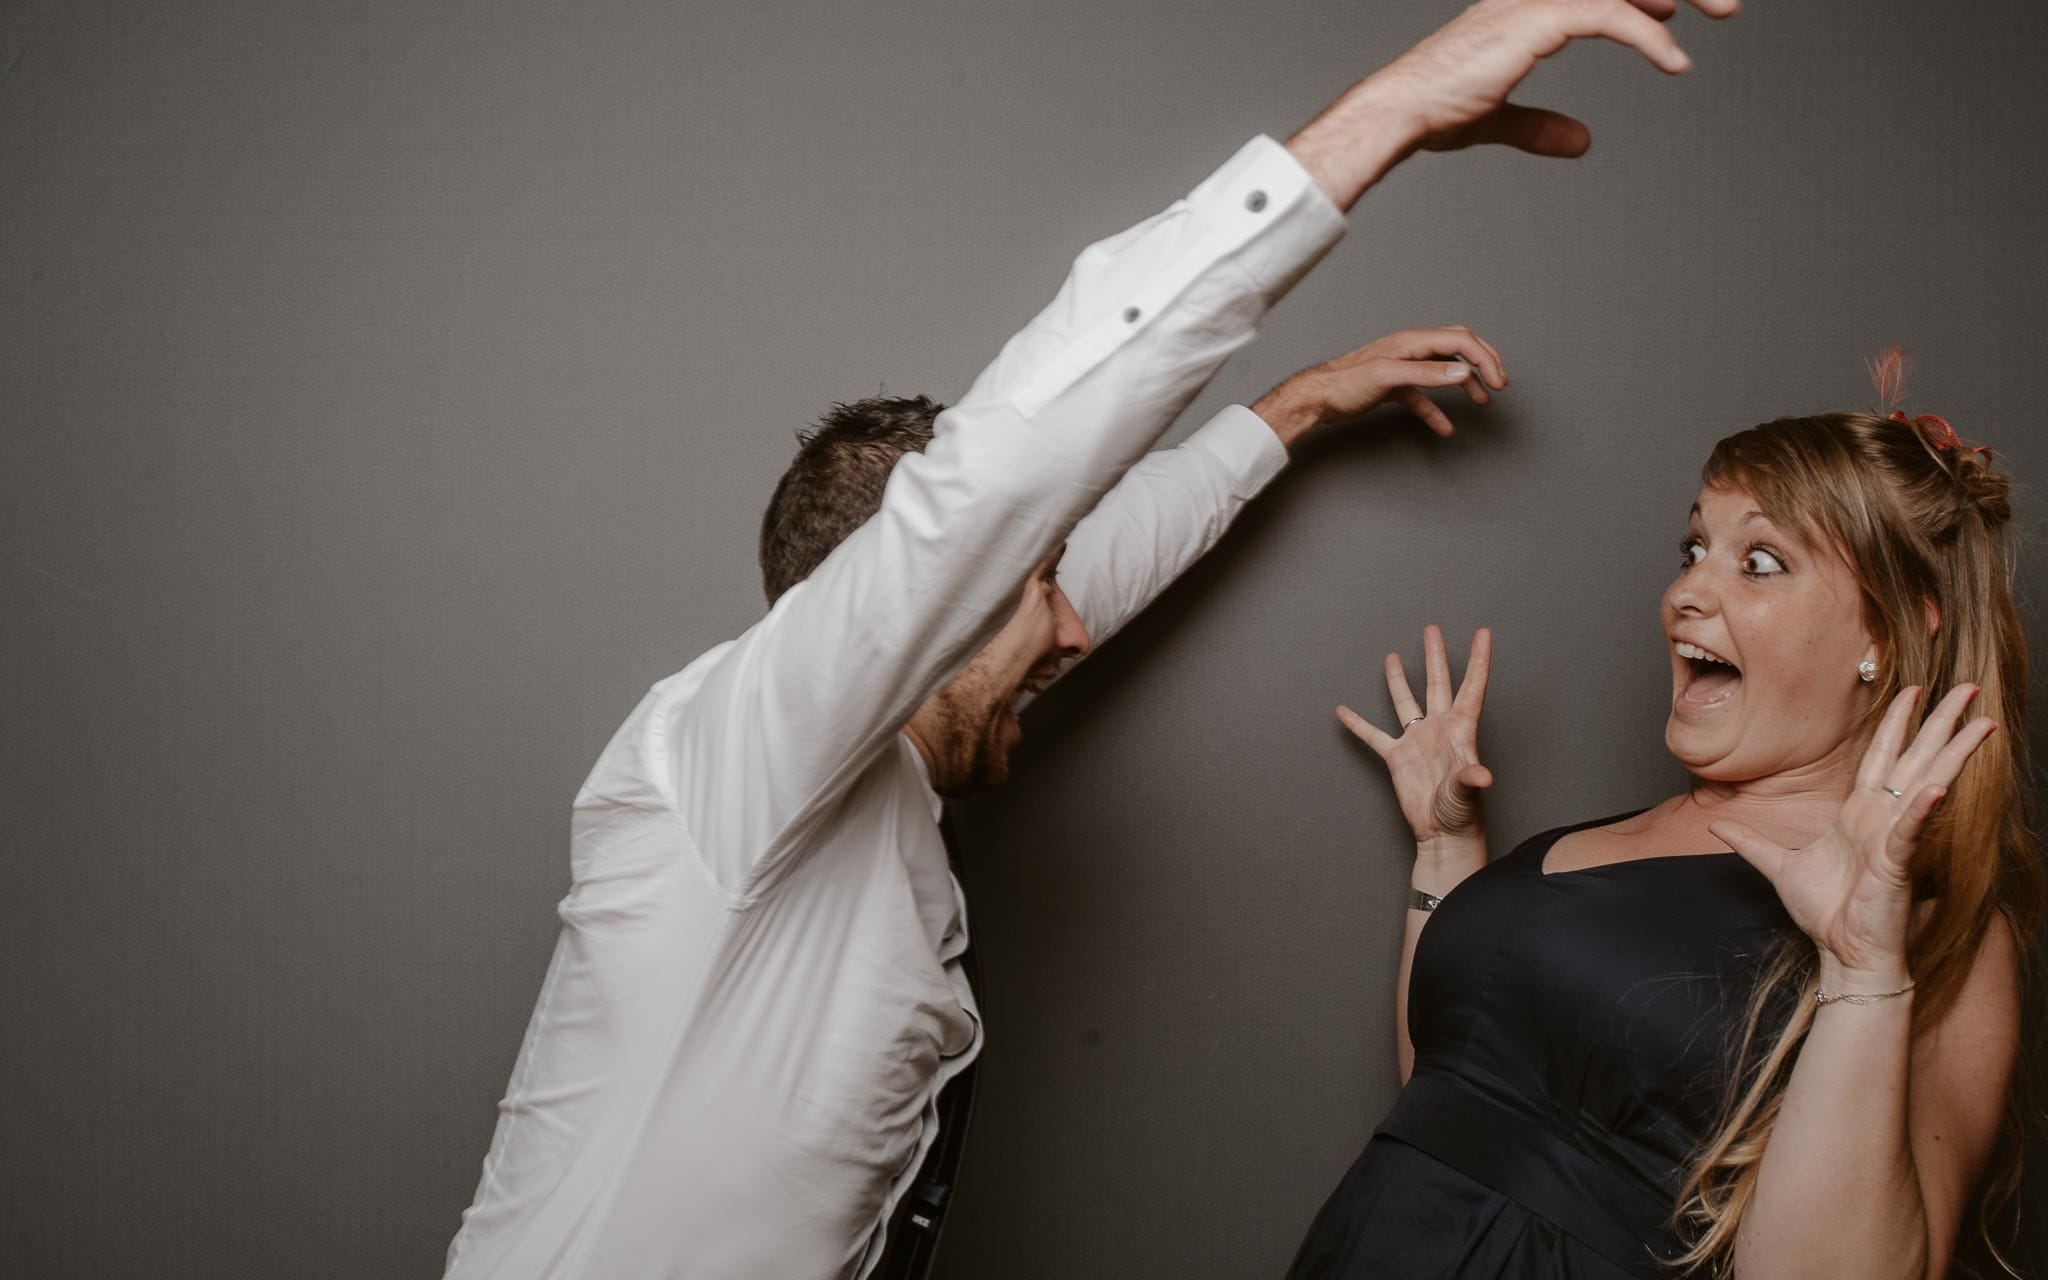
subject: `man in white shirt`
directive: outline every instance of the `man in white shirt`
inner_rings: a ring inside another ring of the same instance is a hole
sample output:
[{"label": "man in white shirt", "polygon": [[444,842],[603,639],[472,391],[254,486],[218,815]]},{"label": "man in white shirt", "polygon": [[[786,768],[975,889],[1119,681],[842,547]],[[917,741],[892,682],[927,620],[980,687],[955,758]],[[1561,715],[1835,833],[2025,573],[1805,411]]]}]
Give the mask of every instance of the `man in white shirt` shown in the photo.
[{"label": "man in white shirt", "polygon": [[[448,1253],[449,1277],[809,1280],[870,1275],[885,1245],[885,1225],[937,1134],[937,1095],[978,1053],[982,1031],[962,968],[967,914],[939,832],[940,795],[1000,781],[1019,729],[1011,705],[1119,626],[1219,537],[1233,515],[1285,462],[1284,442],[1321,420],[1346,421],[1390,395],[1429,416],[1413,386],[1503,381],[1497,356],[1465,330],[1400,335],[1291,379],[1252,410],[1229,408],[1177,449],[1138,461],[1270,307],[1343,234],[1342,212],[1412,149],[1499,141],[1551,156],[1584,151],[1583,125],[1504,101],[1537,61],[1583,35],[1620,40],[1671,73],[1688,63],[1661,24],[1675,0],[1487,0],[1350,90],[1282,146],[1260,137],[1167,211],[1084,251],[1052,304],[1008,343],[959,404],[939,415],[927,447],[901,453],[875,510],[806,572],[808,554],[765,569],[793,580],[758,624],[655,685],[605,749],[574,803],[571,891],[559,908],[563,928],[505,1097],[475,1198]],[[1717,17],[1735,0],[1691,0]]]}]

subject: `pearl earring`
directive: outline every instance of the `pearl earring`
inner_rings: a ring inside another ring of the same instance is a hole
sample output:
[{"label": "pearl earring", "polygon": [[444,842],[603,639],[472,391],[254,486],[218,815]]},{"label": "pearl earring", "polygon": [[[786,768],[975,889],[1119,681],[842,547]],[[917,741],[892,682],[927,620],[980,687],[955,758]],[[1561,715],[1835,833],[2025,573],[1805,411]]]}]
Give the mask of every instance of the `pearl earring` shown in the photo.
[{"label": "pearl earring", "polygon": [[1877,665],[1875,661],[1867,659],[1860,663],[1857,669],[1860,680],[1865,683],[1870,683],[1875,681],[1877,673]]}]

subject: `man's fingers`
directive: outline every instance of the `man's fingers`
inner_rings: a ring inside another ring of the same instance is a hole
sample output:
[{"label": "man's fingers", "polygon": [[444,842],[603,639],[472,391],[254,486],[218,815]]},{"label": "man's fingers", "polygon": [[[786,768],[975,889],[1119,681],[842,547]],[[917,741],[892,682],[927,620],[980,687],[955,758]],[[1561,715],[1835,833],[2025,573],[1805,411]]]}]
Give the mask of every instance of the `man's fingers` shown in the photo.
[{"label": "man's fingers", "polygon": [[1396,389],[1389,397],[1419,418],[1439,436],[1448,437],[1453,434],[1453,424],[1446,414],[1424,393],[1412,386],[1404,386]]},{"label": "man's fingers", "polygon": [[[1504,362],[1496,349],[1468,327],[1460,325],[1403,331],[1383,340],[1389,353],[1405,361],[1425,361],[1433,357],[1456,356],[1480,373],[1482,381],[1495,388],[1506,386],[1507,378]],[[1418,383],[1429,385],[1425,379],[1417,379]],[[1443,372],[1449,378],[1448,364]]]},{"label": "man's fingers", "polygon": [[1385,758],[1396,740],[1347,707],[1340,704],[1336,709],[1337,718],[1350,732],[1363,741],[1381,757]]},{"label": "man's fingers", "polygon": [[[1506,387],[1508,380],[1504,359],[1497,348],[1478,334],[1472,333],[1472,336],[1491,359],[1489,381],[1494,388]],[[1467,332],[1471,331],[1463,326],[1457,326]]]},{"label": "man's fingers", "polygon": [[1681,74],[1691,66],[1691,60],[1664,25],[1629,0],[1582,0],[1564,8],[1560,15],[1562,33],[1573,38],[1603,37],[1635,49],[1659,69],[1671,74]]},{"label": "man's fingers", "polygon": [[1449,142],[1456,146],[1479,144],[1502,144],[1533,154],[1558,158],[1576,158],[1588,150],[1591,142],[1590,131],[1583,122],[1559,112],[1507,103],[1459,131]]}]

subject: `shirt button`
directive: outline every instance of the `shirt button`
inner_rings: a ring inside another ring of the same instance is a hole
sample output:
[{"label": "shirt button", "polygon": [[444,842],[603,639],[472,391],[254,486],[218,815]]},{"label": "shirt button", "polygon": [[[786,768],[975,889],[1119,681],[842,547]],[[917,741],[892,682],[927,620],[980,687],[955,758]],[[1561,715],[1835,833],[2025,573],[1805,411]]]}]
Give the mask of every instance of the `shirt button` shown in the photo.
[{"label": "shirt button", "polygon": [[1137,306],[1126,307],[1123,313],[1123,320],[1127,323],[1136,323],[1141,315],[1141,311]]},{"label": "shirt button", "polygon": [[1254,190],[1245,198],[1245,206],[1250,212],[1259,213],[1266,207],[1268,200],[1267,194],[1262,190]]}]

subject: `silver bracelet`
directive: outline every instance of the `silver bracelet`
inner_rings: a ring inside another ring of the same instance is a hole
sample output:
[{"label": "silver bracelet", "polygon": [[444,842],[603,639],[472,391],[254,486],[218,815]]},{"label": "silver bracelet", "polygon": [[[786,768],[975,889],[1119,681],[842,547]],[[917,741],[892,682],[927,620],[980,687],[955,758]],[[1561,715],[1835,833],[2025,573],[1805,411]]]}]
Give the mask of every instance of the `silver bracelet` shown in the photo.
[{"label": "silver bracelet", "polygon": [[1868,1005],[1899,996],[1913,990],[1916,984],[1909,980],[1905,985],[1895,990],[1877,993],[1835,993],[1831,994],[1817,988],[1814,998],[1817,1007],[1839,1002],[1855,1005]]},{"label": "silver bracelet", "polygon": [[1408,904],[1409,909],[1427,912],[1432,912],[1442,903],[1442,898],[1419,889],[1411,888]]}]

